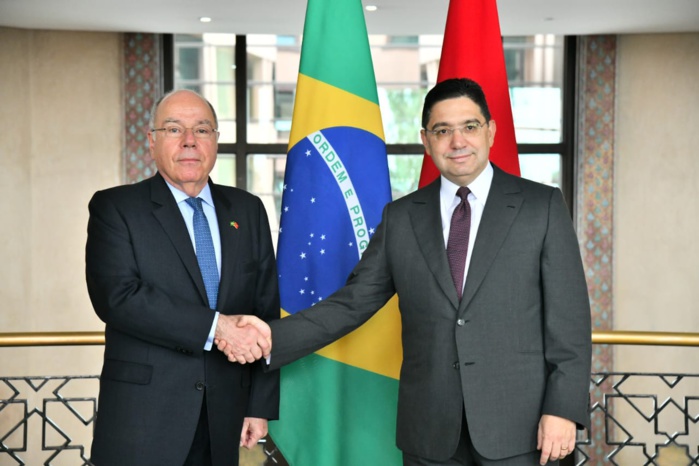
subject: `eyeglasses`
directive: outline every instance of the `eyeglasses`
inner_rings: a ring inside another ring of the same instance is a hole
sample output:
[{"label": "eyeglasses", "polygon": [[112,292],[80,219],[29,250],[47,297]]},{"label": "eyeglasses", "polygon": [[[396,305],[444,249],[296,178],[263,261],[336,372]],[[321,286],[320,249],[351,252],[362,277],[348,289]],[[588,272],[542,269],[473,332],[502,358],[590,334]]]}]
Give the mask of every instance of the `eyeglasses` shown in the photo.
[{"label": "eyeglasses", "polygon": [[457,130],[462,136],[466,137],[477,136],[482,128],[488,125],[488,122],[482,123],[476,120],[457,127],[443,127],[433,130],[429,130],[425,129],[425,132],[432,134],[437,140],[449,140],[453,135]]},{"label": "eyeglasses", "polygon": [[150,132],[155,132],[162,131],[166,137],[175,139],[183,137],[185,134],[187,129],[191,129],[195,138],[200,139],[211,139],[213,136],[218,134],[217,130],[208,125],[196,125],[190,128],[179,125],[170,124],[165,126],[162,128],[152,128]]}]

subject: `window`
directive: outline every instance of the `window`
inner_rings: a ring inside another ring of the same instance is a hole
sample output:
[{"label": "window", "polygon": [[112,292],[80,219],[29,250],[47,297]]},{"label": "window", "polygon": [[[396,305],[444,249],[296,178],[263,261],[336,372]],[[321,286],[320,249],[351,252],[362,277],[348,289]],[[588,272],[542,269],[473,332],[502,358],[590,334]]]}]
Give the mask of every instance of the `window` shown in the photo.
[{"label": "window", "polygon": [[[268,210],[273,231],[277,231],[286,156],[301,49],[301,36],[203,34],[199,35],[174,35],[173,87],[195,89],[211,100],[219,113],[221,132],[219,161],[212,176],[217,182],[244,187],[262,197]],[[561,187],[568,202],[572,206],[573,181],[574,73],[575,39],[549,35],[505,37],[503,42],[522,176],[541,182]],[[439,67],[442,38],[439,34],[418,36],[369,36],[387,145],[389,170],[394,199],[416,190],[423,157],[419,134],[422,103],[427,90],[434,85]]]},{"label": "window", "polygon": [[235,77],[236,63],[235,56],[236,36],[225,34],[208,34],[204,35],[176,35],[174,43],[173,66],[174,70],[174,87],[194,90],[205,96],[212,104],[216,110],[219,122],[220,138],[220,143],[230,143],[235,142],[236,134],[236,120]]}]

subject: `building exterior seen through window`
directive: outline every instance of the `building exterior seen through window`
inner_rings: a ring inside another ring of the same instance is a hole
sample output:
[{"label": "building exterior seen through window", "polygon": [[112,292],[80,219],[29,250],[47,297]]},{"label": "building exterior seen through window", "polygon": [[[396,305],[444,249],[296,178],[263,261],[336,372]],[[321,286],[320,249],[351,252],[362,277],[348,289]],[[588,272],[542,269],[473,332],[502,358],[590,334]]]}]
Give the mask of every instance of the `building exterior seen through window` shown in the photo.
[{"label": "building exterior seen through window", "polygon": [[[265,203],[275,237],[278,229],[287,145],[290,131],[301,48],[301,36],[202,34],[203,35],[174,35],[174,87],[193,89],[207,97],[217,109],[220,129],[219,158],[212,176],[217,183],[236,185],[243,181],[246,189],[260,196]],[[562,175],[563,159],[572,156],[572,150],[565,154],[563,149],[571,146],[571,141],[565,141],[565,118],[574,118],[564,113],[564,95],[566,83],[564,77],[565,53],[564,36],[537,35],[525,37],[504,37],[503,42],[522,176],[537,181],[561,187],[566,183]],[[425,94],[436,82],[442,43],[442,35],[404,36],[369,35],[369,38],[388,152],[388,161],[394,200],[416,189],[423,157],[419,133],[422,104]],[[236,63],[236,57],[245,56],[245,63]],[[237,102],[235,97],[243,95],[246,102]],[[244,109],[245,122],[237,122]],[[244,56],[240,49],[236,55],[236,47],[244,47]],[[243,84],[244,92],[235,88]]]}]

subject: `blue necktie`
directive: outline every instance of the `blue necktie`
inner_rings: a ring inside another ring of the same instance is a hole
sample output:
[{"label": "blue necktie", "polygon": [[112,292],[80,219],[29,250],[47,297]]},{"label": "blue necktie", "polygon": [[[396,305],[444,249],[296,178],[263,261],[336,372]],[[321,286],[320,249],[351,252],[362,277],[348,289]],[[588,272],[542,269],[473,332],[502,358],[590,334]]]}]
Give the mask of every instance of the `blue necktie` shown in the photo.
[{"label": "blue necktie", "polygon": [[216,310],[219,282],[219,275],[214,247],[208,221],[203,211],[201,198],[190,198],[185,201],[194,209],[193,224],[195,241],[196,255],[205,286],[210,308]]}]

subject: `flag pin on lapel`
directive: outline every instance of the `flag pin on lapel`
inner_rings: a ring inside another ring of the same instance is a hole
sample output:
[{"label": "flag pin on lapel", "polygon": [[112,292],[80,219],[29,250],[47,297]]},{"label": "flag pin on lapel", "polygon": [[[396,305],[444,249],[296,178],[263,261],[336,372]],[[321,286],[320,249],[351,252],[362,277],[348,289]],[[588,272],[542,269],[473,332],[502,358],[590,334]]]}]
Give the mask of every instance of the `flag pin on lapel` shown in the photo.
[{"label": "flag pin on lapel", "polygon": [[239,224],[235,221],[232,221],[231,223],[230,221],[230,226],[235,227],[233,228],[237,229],[239,228]]}]

